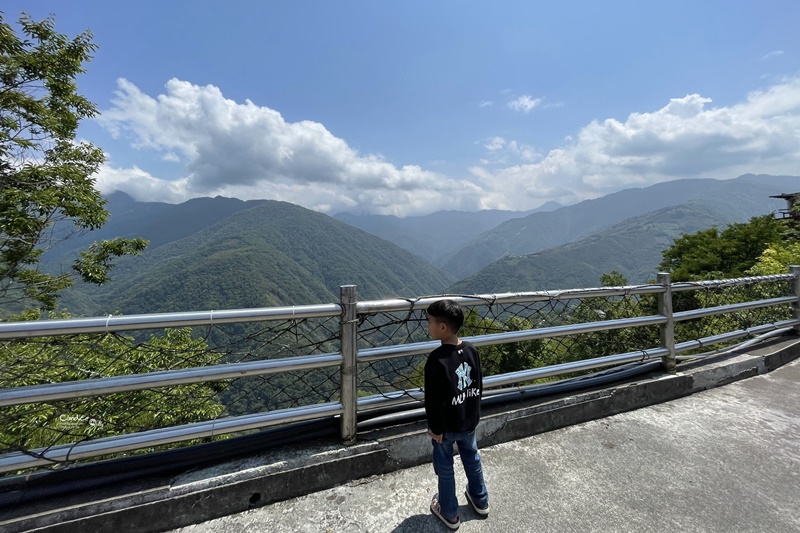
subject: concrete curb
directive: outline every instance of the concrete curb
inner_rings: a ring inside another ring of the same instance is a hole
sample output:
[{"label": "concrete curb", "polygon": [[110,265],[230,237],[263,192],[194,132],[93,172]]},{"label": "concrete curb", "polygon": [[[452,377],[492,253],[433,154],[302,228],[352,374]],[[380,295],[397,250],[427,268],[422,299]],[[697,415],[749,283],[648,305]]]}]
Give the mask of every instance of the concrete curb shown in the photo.
[{"label": "concrete curb", "polygon": [[[0,519],[0,531],[73,532],[77,530],[116,533],[123,531],[163,531],[205,521],[337,486],[352,481],[430,462],[430,444],[422,422],[363,432],[355,446],[346,447],[336,443],[313,443],[300,449],[284,449],[189,472],[150,486],[128,484],[82,495],[59,502],[48,502],[47,506],[21,510],[26,515],[8,520]],[[682,366],[676,374],[655,373],[628,383],[552,398],[534,400],[486,410],[478,430],[481,448],[664,402],[768,372],[800,357],[800,340],[793,336],[766,343],[758,349]]]}]

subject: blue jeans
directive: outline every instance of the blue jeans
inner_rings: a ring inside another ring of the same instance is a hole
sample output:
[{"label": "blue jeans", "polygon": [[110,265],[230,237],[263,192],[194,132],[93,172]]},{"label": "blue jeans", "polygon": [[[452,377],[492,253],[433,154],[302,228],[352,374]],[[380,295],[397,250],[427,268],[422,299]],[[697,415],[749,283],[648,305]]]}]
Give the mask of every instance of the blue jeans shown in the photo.
[{"label": "blue jeans", "polygon": [[444,432],[441,445],[432,439],[433,447],[433,466],[438,478],[438,486],[439,500],[442,514],[448,518],[454,518],[458,513],[458,503],[455,491],[454,462],[454,444],[458,444],[458,449],[468,482],[467,490],[477,506],[485,508],[488,504],[488,493],[484,482],[481,461],[477,446],[475,431],[459,433]]}]

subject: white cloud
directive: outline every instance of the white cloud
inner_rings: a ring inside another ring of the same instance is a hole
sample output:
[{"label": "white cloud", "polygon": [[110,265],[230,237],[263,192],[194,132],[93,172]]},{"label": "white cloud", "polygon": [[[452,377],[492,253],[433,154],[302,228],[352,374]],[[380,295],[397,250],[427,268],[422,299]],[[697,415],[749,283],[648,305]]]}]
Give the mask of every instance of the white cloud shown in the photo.
[{"label": "white cloud", "polygon": [[485,149],[490,152],[495,152],[503,149],[506,144],[505,138],[497,136],[487,140],[486,144],[483,145]]},{"label": "white cloud", "polygon": [[502,137],[497,136],[486,140],[483,146],[488,152],[490,157],[482,160],[483,164],[506,164],[510,159],[531,162],[542,158],[540,153],[533,147],[514,140],[509,141]]},{"label": "white cloud", "polygon": [[492,192],[490,196],[511,209],[524,209],[532,204],[530,199],[545,200],[552,199],[567,203],[595,197],[631,186],[645,186],[672,179],[709,177],[720,179],[732,178],[745,173],[797,174],[800,163],[800,78],[786,80],[767,89],[751,93],[744,102],[728,107],[711,107],[711,99],[695,94],[673,99],[658,111],[646,113],[633,113],[623,122],[613,119],[594,121],[582,128],[570,144],[552,150],[540,161],[492,170],[480,165],[471,169],[473,176]]},{"label": "white cloud", "polygon": [[126,169],[112,167],[106,164],[102,166],[95,176],[97,188],[104,196],[118,190],[122,190],[137,199],[145,201],[158,201],[170,203],[182,202],[190,198],[187,188],[188,183],[186,179],[171,181],[159,179],[136,166]]},{"label": "white cloud", "polygon": [[776,50],[768,53],[764,55],[761,59],[762,60],[766,60],[783,55],[784,51],[780,50]]},{"label": "white cloud", "polygon": [[[414,165],[396,166],[373,154],[361,155],[327,130],[322,124],[312,121],[286,122],[278,111],[246,101],[242,104],[225,98],[217,87],[209,85],[203,87],[172,78],[166,85],[166,93],[154,98],[145,94],[129,81],[120,78],[112,109],[102,111],[99,121],[115,136],[131,136],[135,148],[160,151],[170,160],[178,158],[187,161],[187,175],[179,182],[165,182],[158,185],[158,180],[138,169],[112,171],[108,168],[98,181],[106,187],[111,183],[140,199],[164,199],[158,193],[165,190],[172,197],[182,194],[187,198],[202,195],[222,195],[243,198],[270,198],[288,201],[324,211],[351,210],[389,214],[406,214],[435,209],[449,201],[455,207],[480,208],[481,189],[469,181],[459,181]],[[127,189],[122,186],[126,175],[131,179]]]},{"label": "white cloud", "polygon": [[790,78],[747,96],[740,104],[717,108],[706,95],[692,94],[672,99],[655,111],[631,113],[625,120],[608,119],[587,124],[565,139],[562,145],[542,153],[523,143],[497,135],[476,144],[481,162],[468,171],[467,179],[458,179],[414,165],[396,166],[377,154],[360,154],[316,121],[286,122],[278,111],[249,102],[239,103],[224,98],[219,89],[171,79],[164,93],[153,98],[123,79],[111,109],[102,112],[101,123],[117,135],[129,137],[137,148],[156,151],[163,158],[186,165],[182,179],[163,180],[138,167],[123,169],[104,166],[97,176],[98,189],[106,193],[118,188],[141,200],[182,201],[192,197],[222,195],[244,199],[267,198],[282,200],[326,212],[348,211],[399,215],[420,214],[442,209],[476,210],[484,208],[527,209],[551,199],[568,204],[625,188],[681,178],[732,178],[747,172],[796,175],[800,166],[800,78]]},{"label": "white cloud", "polygon": [[542,100],[541,98],[534,99],[529,95],[524,95],[508,102],[507,107],[514,110],[523,112],[527,114],[533,109],[541,104]]},{"label": "white cloud", "polygon": [[493,105],[493,102],[488,100],[486,100],[481,102],[480,101],[479,107],[483,108],[484,107],[488,107]]}]

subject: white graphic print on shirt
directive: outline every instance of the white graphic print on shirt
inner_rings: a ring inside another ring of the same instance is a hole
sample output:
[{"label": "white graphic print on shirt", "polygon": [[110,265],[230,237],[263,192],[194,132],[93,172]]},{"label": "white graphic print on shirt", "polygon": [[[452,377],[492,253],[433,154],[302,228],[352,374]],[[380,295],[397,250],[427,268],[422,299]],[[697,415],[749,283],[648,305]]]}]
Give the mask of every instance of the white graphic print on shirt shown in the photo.
[{"label": "white graphic print on shirt", "polygon": [[480,396],[480,388],[468,388],[473,382],[470,376],[472,367],[464,361],[455,371],[458,382],[457,387],[461,393],[452,398],[452,405],[457,405],[463,403],[467,397],[468,398]]},{"label": "white graphic print on shirt", "polygon": [[458,378],[458,384],[457,386],[459,390],[463,391],[465,387],[469,386],[472,382],[470,375],[471,367],[464,361],[456,370],[456,374]]}]

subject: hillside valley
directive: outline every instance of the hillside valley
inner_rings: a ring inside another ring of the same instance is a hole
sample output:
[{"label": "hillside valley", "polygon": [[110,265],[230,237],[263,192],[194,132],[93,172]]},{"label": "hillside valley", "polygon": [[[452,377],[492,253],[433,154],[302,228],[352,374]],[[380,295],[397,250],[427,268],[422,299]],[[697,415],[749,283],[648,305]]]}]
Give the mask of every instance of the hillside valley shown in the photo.
[{"label": "hillside valley", "polygon": [[[663,251],[684,233],[692,233],[712,227],[723,228],[732,223],[745,222],[751,218],[786,208],[783,200],[761,196],[763,185],[744,181],[675,206],[664,208],[627,219],[574,240],[569,243],[531,254],[504,257],[450,287],[448,291],[458,293],[494,293],[498,292],[577,288],[597,286],[601,274],[615,270],[623,274],[631,284],[643,284],[655,279]],[[796,185],[793,180],[782,185]]]},{"label": "hillside valley", "polygon": [[610,227],[561,246],[524,256],[506,257],[482,269],[477,273],[451,286],[447,292],[470,294],[582,288],[598,286],[601,274],[616,270],[625,276],[631,284],[643,284],[655,278],[662,251],[670,246],[674,239],[684,233],[690,233],[718,225],[726,218],[730,223],[736,221],[724,213],[714,212],[703,206],[684,204],[633,217]]},{"label": "hillside valley", "polygon": [[[509,220],[490,230],[434,263],[440,268],[454,277],[462,279],[472,275],[484,267],[504,257],[526,255],[562,245],[630,218],[667,207],[680,205],[690,202],[697,206],[706,206],[714,213],[727,213],[736,217],[736,221],[742,221],[752,216],[769,213],[785,207],[785,202],[769,196],[800,189],[800,178],[792,176],[745,175],[731,180],[696,179],[667,182],[644,188],[627,189],[600,198],[561,208],[551,212],[541,212]],[[718,225],[734,221],[729,218],[717,220]]]},{"label": "hillside valley", "polygon": [[[125,235],[147,237],[160,226],[180,237],[169,241],[160,234],[142,256],[119,258],[112,273],[112,281],[104,286],[79,284],[65,292],[60,305],[75,313],[94,315],[114,312],[133,313],[311,304],[338,301],[339,285],[358,284],[360,299],[374,299],[439,292],[455,280],[423,260],[393,244],[322,214],[289,203],[273,201],[231,204],[229,199],[204,199],[204,212],[212,213],[217,205],[238,207],[228,216],[184,237],[189,230],[179,231],[162,226],[177,215],[168,208],[158,216],[128,218]],[[54,258],[54,266],[71,257],[68,250]],[[174,210],[185,211],[187,206],[180,203]],[[112,221],[117,214],[111,204],[110,209]],[[136,211],[136,205],[126,207]]]},{"label": "hillside valley", "polygon": [[333,217],[392,242],[413,253],[433,263],[485,232],[510,219],[523,217],[535,212],[543,212],[552,211],[563,206],[555,202],[548,202],[537,208],[526,212],[499,210],[484,210],[476,212],[454,211],[440,211],[421,216],[398,217],[387,215],[358,215],[347,213],[339,213]]},{"label": "hillside valley", "polygon": [[[390,242],[335,218],[291,204],[269,200],[245,201],[228,198],[198,198],[179,204],[137,202],[121,192],[110,196],[107,206],[111,219],[101,230],[69,240],[45,254],[48,269],[62,270],[84,246],[97,239],[140,236],[151,241],[143,256],[120,258],[111,274],[112,281],[102,287],[80,284],[64,292],[60,307],[80,315],[153,312],[310,304],[337,301],[339,285],[357,284],[361,300],[443,293],[484,293],[596,286],[601,273],[618,270],[633,283],[644,283],[654,277],[662,252],[680,234],[723,225],[785,208],[785,202],[768,196],[800,188],[799,177],[746,175],[734,180],[680,180],[640,189],[630,189],[578,204],[511,218],[515,212],[487,211],[472,213],[445,211],[422,217],[353,217],[339,214],[338,218],[378,227],[397,242]],[[446,273],[419,256],[432,254],[440,240],[455,242],[500,219],[499,224],[440,260],[451,269]],[[425,241],[429,247],[425,253],[416,253]]]}]

